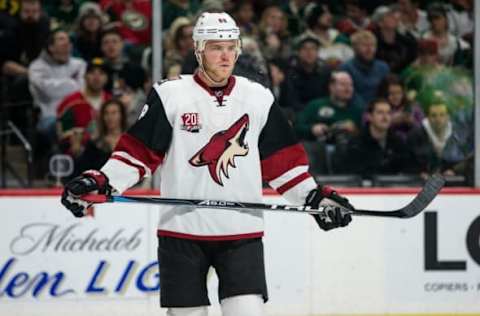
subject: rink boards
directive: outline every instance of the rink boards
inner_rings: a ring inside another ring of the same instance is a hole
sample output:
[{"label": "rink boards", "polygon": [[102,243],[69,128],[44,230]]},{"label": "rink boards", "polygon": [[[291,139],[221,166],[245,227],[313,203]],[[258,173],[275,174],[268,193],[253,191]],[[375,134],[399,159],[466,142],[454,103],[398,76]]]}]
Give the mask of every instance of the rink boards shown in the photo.
[{"label": "rink boards", "polygon": [[[266,306],[269,315],[480,315],[480,190],[446,190],[419,216],[408,220],[356,217],[349,227],[326,233],[319,230],[310,215],[277,213],[265,213],[265,256],[270,300]],[[0,315],[154,315],[165,315],[158,308],[158,291],[160,287],[156,257],[156,227],[158,212],[154,206],[127,204],[96,205],[93,216],[83,219],[75,219],[60,205],[57,191],[0,191],[0,207],[2,218],[0,228]],[[373,190],[351,189],[345,192],[357,208],[390,209],[401,207],[414,197],[414,190]],[[217,280],[213,271],[209,277],[210,298],[213,305],[210,315],[219,315],[216,292]],[[266,192],[265,201],[273,203],[285,202],[280,196]]]}]

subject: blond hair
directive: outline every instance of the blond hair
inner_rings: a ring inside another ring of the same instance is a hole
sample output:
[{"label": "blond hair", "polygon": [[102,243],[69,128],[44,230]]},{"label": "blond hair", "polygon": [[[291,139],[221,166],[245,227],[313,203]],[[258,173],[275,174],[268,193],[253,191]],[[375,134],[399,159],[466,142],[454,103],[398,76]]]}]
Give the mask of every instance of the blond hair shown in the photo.
[{"label": "blond hair", "polygon": [[352,46],[356,46],[361,43],[371,41],[369,42],[373,42],[376,46],[377,40],[375,36],[371,31],[365,30],[360,30],[351,35],[351,40]]}]

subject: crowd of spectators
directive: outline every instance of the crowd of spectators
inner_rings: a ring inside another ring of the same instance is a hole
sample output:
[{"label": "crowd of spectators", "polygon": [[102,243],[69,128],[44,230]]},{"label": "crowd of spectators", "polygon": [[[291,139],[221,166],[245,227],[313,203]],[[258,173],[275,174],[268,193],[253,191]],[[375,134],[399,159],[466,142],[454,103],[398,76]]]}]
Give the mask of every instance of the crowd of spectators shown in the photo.
[{"label": "crowd of spectators", "polygon": [[[192,32],[195,19],[202,11],[228,11],[242,30],[242,51],[233,74],[245,76],[270,88],[277,102],[303,142],[312,163],[312,172],[316,174],[359,174],[367,178],[377,174],[415,174],[423,177],[434,172],[471,177],[473,157],[473,127],[469,125],[473,117],[473,0],[424,1],[420,0],[352,0],[334,1],[282,0],[272,1],[167,0],[162,3],[163,78],[168,79],[195,72],[197,65],[193,52]],[[36,178],[43,178],[48,172],[48,160],[55,152],[70,155],[75,163],[74,175],[87,168],[99,168],[114,147],[120,133],[135,121],[151,86],[152,53],[151,40],[152,32],[152,4],[150,0],[8,0],[0,4],[0,42],[1,100],[3,111],[28,137],[35,149]]]}]

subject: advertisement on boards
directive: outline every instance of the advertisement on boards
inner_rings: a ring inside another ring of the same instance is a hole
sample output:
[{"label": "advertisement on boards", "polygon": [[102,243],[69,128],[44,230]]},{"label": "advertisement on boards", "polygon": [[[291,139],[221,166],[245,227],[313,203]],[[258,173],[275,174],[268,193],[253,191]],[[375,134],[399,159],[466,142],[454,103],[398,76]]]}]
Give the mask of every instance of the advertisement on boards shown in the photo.
[{"label": "advertisement on boards", "polygon": [[[440,195],[424,212],[415,218],[406,220],[358,217],[346,228],[327,232],[320,231],[309,214],[266,213],[264,244],[267,278],[270,299],[265,308],[269,315],[287,315],[424,314],[480,314],[480,220],[480,195]],[[156,230],[158,211],[154,206],[137,204],[108,204],[96,206],[86,218],[76,219],[61,206],[57,196],[24,196],[20,197],[0,197],[0,208],[3,216],[0,233],[0,315],[84,315],[165,315],[165,310],[159,311],[158,292],[161,288],[156,257]],[[391,209],[401,207],[413,198],[412,194],[356,194],[348,196],[358,208]],[[209,273],[208,288],[212,306],[211,315],[220,315],[217,294],[218,282],[213,270]],[[267,203],[286,203],[280,196],[266,196]]]}]

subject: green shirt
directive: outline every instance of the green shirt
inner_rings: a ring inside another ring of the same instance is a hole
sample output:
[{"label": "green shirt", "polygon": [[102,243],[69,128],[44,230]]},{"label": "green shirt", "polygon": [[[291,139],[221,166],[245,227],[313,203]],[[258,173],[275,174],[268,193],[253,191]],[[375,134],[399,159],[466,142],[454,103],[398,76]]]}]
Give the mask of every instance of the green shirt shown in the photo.
[{"label": "green shirt", "polygon": [[328,97],[315,99],[308,103],[304,110],[302,112],[298,113],[295,127],[297,134],[300,138],[313,140],[315,137],[311,131],[312,126],[318,123],[322,123],[331,126],[334,124],[350,120],[354,122],[357,128],[360,128],[363,104],[359,99],[354,97],[344,108],[337,105]]}]

